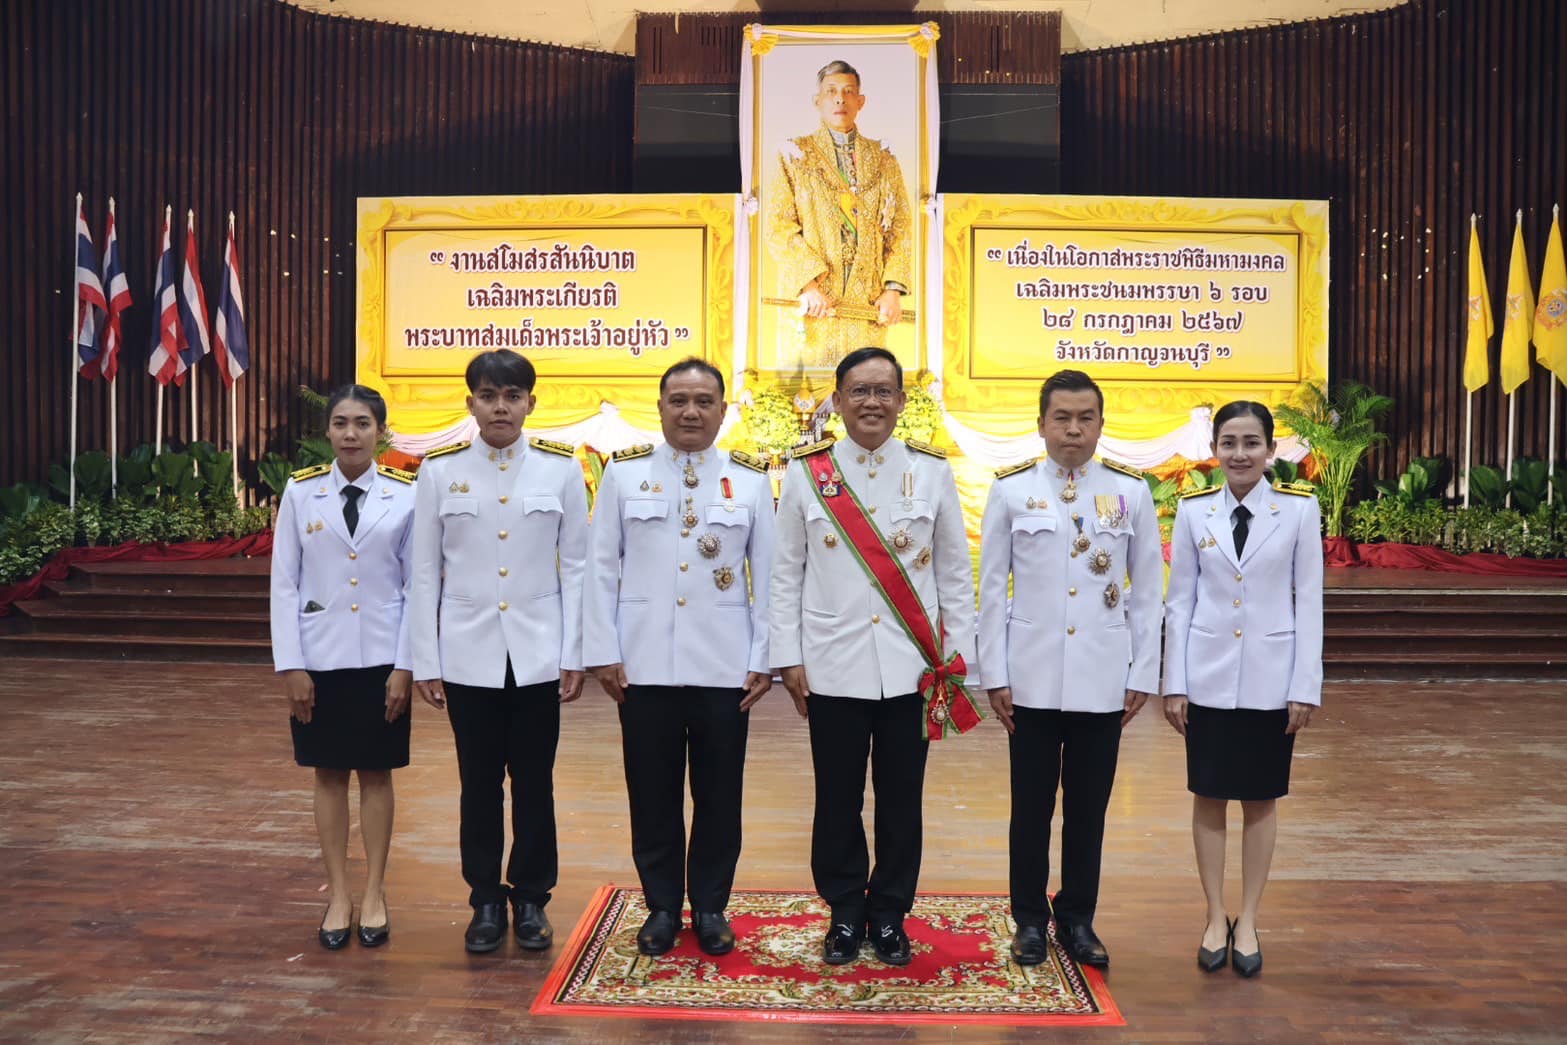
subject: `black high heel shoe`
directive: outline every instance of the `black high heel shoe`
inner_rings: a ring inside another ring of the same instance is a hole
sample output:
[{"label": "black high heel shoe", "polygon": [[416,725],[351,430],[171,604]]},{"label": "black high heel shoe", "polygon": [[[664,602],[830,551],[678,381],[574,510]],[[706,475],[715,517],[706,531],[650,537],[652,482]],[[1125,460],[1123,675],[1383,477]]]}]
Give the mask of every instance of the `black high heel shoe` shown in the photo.
[{"label": "black high heel shoe", "polygon": [[1226,917],[1227,933],[1225,945],[1218,949],[1210,949],[1199,946],[1197,961],[1204,972],[1211,973],[1218,971],[1228,964],[1232,947],[1235,922]]},{"label": "black high heel shoe", "polygon": [[1231,958],[1234,971],[1243,978],[1252,978],[1262,970],[1263,960],[1259,933],[1258,940],[1258,950],[1253,954],[1242,954],[1231,945]]},{"label": "black high heel shoe", "polygon": [[[328,950],[338,950],[343,948],[348,944],[351,934],[352,912],[350,918],[350,925],[339,929],[328,930],[324,927],[318,927],[318,939],[321,946]],[[323,926],[325,915],[323,914]]]}]

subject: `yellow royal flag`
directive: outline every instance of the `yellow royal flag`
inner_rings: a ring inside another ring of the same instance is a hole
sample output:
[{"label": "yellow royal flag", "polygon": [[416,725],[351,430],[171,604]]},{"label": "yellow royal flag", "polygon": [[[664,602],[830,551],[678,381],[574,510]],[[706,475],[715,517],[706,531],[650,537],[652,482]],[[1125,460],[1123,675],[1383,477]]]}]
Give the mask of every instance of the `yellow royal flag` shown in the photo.
[{"label": "yellow royal flag", "polygon": [[1558,216],[1553,214],[1553,222],[1544,260],[1538,305],[1534,318],[1533,342],[1536,348],[1536,360],[1563,380],[1567,382],[1567,262],[1564,258],[1563,240]]},{"label": "yellow royal flag", "polygon": [[1521,225],[1521,211],[1513,240],[1506,294],[1505,314],[1501,346],[1500,374],[1503,391],[1510,395],[1530,377],[1530,359],[1528,351],[1535,305]]},{"label": "yellow royal flag", "polygon": [[1475,225],[1472,219],[1469,248],[1467,302],[1467,337],[1463,371],[1463,379],[1467,392],[1472,394],[1488,384],[1490,377],[1488,352],[1489,340],[1495,331],[1480,243]]}]

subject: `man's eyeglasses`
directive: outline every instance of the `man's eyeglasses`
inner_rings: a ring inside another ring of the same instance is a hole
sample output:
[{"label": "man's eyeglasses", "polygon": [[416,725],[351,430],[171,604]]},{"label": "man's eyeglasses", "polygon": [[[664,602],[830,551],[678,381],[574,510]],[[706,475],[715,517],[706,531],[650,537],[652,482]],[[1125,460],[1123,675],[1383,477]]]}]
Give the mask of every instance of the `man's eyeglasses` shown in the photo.
[{"label": "man's eyeglasses", "polygon": [[892,403],[899,393],[899,389],[889,386],[873,386],[857,385],[847,390],[846,396],[851,402],[863,403],[872,398],[883,404]]}]

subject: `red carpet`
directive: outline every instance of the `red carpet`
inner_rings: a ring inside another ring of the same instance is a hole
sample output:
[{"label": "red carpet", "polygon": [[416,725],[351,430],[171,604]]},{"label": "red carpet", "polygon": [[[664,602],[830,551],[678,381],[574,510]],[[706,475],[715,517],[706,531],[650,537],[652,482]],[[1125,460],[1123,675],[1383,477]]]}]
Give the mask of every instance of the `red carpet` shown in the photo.
[{"label": "red carpet", "polygon": [[597,891],[532,1008],[534,1014],[855,1023],[912,1023],[1089,1026],[1125,1025],[1099,971],[1082,968],[1053,943],[1051,959],[1028,970],[1011,962],[1008,947],[1012,930],[1006,897],[991,895],[921,895],[906,923],[915,956],[911,964],[901,969],[881,964],[867,942],[858,961],[846,967],[827,967],[819,954],[829,912],[814,894],[737,890],[727,911],[739,941],[732,954],[712,959],[698,949],[687,918],[674,951],[654,960],[637,954],[634,935],[648,914],[640,891],[606,886]]}]

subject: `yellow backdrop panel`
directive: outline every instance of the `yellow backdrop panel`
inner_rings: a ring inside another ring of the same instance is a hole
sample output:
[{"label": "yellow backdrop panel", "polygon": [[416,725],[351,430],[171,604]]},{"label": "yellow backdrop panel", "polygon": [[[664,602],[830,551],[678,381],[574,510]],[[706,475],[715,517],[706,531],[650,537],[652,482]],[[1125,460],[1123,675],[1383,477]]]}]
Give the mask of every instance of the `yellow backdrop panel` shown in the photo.
[{"label": "yellow backdrop panel", "polygon": [[964,423],[992,435],[1018,435],[1035,427],[1039,383],[1057,369],[1080,369],[1095,377],[1106,393],[1106,433],[1120,439],[1155,439],[1187,423],[1193,407],[1244,398],[1271,404],[1288,399],[1303,382],[1327,380],[1328,204],[1316,201],[949,195],[945,197],[943,370],[944,406]]},{"label": "yellow backdrop panel", "polygon": [[659,375],[674,361],[694,354],[730,373],[733,353],[734,197],[717,195],[641,195],[637,196],[360,198],[359,202],[357,370],[359,380],[386,395],[394,429],[410,435],[446,430],[465,417],[463,370],[476,351],[505,347],[525,353],[541,373],[539,405],[529,424],[552,429],[597,415],[602,401],[615,402],[629,424],[656,429],[656,389]]}]

